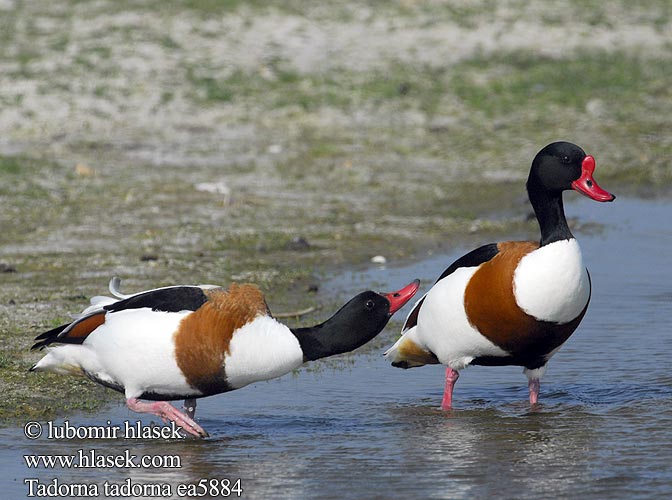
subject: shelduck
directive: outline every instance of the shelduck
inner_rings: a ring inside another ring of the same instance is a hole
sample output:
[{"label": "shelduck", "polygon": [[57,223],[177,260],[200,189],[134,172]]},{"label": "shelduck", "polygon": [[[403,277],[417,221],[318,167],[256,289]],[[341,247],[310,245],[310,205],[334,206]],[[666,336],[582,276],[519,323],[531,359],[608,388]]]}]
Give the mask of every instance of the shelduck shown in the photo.
[{"label": "shelduck", "polygon": [[[102,385],[124,393],[128,409],[153,414],[175,423],[194,436],[206,437],[207,433],[194,419],[196,399],[241,388],[254,382],[271,379],[290,372],[305,362],[350,351],[366,343],[383,330],[391,316],[415,294],[419,286],[417,280],[396,292],[384,294],[368,291],[356,295],[324,323],[308,328],[290,328],[272,317],[260,288],[250,284],[233,284],[228,288],[209,286],[172,286],[124,296],[119,290],[119,279],[113,278],[109,288],[114,297],[93,297],[90,305],[74,321],[38,335],[32,349],[48,348],[48,352],[30,371],[48,371],[63,374],[83,375]],[[170,404],[170,400],[185,400],[185,413]]]},{"label": "shelduck", "polygon": [[549,360],[577,328],[587,310],[591,294],[591,280],[583,261],[579,245],[569,229],[564,213],[562,191],[573,189],[598,202],[612,202],[616,197],[599,187],[593,178],[595,160],[576,145],[566,142],[555,142],[544,147],[533,160],[527,184],[527,192],[541,231],[541,241],[510,241],[484,245],[459,258],[444,271],[433,286],[413,307],[402,328],[402,336],[385,354],[395,367],[409,368],[432,364],[446,365],[445,388],[442,403],[443,410],[452,408],[453,388],[461,370],[470,365],[500,366],[505,365],[522,366],[528,379],[530,404],[537,404],[541,379]]}]

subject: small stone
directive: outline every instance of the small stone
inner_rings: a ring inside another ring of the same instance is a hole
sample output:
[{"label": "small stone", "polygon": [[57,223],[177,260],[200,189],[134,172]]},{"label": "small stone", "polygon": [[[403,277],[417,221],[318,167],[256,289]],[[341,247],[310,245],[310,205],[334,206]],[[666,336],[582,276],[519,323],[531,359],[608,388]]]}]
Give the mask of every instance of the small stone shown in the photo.
[{"label": "small stone", "polygon": [[7,263],[1,262],[0,265],[0,273],[16,273],[17,269],[13,266]]},{"label": "small stone", "polygon": [[300,237],[295,237],[289,242],[285,246],[286,250],[297,251],[304,251],[310,249],[311,247],[310,243],[304,238],[299,236]]},{"label": "small stone", "polygon": [[607,107],[605,103],[602,99],[596,98],[588,101],[585,107],[587,113],[592,116],[598,118],[602,118],[606,117],[608,112]]},{"label": "small stone", "polygon": [[209,193],[218,195],[222,196],[224,206],[231,205],[232,194],[232,190],[226,183],[222,181],[217,182],[204,182],[195,184],[194,187],[197,191]]},{"label": "small stone", "polygon": [[223,195],[228,196],[231,194],[231,189],[226,183],[222,181],[216,182],[204,182],[195,184],[194,187],[197,191]]},{"label": "small stone", "polygon": [[432,119],[428,125],[428,131],[435,133],[446,132],[454,128],[460,124],[458,118],[451,116],[440,116]]},{"label": "small stone", "polygon": [[387,262],[387,258],[382,255],[377,255],[371,258],[371,262],[377,264],[386,264]]},{"label": "small stone", "polygon": [[96,171],[91,167],[83,163],[77,163],[75,166],[75,172],[78,176],[83,177],[94,177],[96,173]]}]

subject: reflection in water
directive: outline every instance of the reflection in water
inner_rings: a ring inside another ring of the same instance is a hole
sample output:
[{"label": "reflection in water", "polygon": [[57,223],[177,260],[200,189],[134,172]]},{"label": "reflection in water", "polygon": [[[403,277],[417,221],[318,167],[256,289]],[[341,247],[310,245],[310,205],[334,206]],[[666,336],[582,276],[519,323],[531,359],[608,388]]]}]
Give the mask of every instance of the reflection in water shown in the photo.
[{"label": "reflection in water", "polygon": [[[8,499],[25,497],[24,477],[93,482],[170,483],[174,488],[179,484],[197,483],[202,479],[241,479],[245,498],[334,498],[519,498],[672,498],[672,330],[672,287],[670,203],[618,200],[606,208],[583,200],[569,205],[566,212],[584,222],[607,222],[606,230],[596,234],[577,233],[594,285],[591,307],[578,331],[552,360],[541,388],[541,404],[533,410],[528,406],[526,380],[519,367],[475,367],[464,371],[455,390],[455,410],[446,413],[439,410],[443,385],[443,368],[429,367],[405,371],[391,368],[379,354],[361,354],[342,370],[307,371],[200,401],[198,415],[213,437],[206,440],[178,440],[28,441],[17,428],[0,428],[0,468],[12,478],[5,492]],[[109,456],[129,450],[136,455],[180,455],[183,465],[178,469],[26,469],[23,454],[65,454],[94,448]],[[382,288],[418,276],[426,289],[454,256],[440,256],[402,268],[341,275],[324,287],[345,294],[376,282]],[[98,425],[110,417],[113,425],[138,417],[119,404],[106,413],[70,416],[70,421],[78,425]]]},{"label": "reflection in water", "polygon": [[595,438],[594,432],[580,425],[575,426],[585,414],[574,417],[544,412],[531,413],[520,408],[458,410],[445,414],[438,410],[413,410],[394,413],[401,421],[404,431],[395,436],[401,447],[411,445],[404,457],[403,467],[410,472],[423,476],[423,481],[448,488],[435,491],[438,498],[489,498],[505,494],[521,498],[533,491],[535,497],[554,494],[555,496],[569,493],[578,481],[587,482],[589,473],[588,462]]}]

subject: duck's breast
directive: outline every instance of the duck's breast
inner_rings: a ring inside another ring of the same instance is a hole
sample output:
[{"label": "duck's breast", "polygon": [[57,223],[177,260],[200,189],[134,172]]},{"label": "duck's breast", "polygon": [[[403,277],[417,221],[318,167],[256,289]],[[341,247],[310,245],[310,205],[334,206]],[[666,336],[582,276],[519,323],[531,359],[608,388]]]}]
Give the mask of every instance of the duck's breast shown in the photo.
[{"label": "duck's breast", "polygon": [[570,322],[579,316],[585,308],[590,298],[590,280],[582,258],[581,250],[575,238],[551,243],[529,253],[522,258],[514,273],[514,293],[517,304],[523,311],[539,320],[560,324]]},{"label": "duck's breast", "polygon": [[258,316],[258,317],[234,332],[224,358],[224,367],[228,384],[236,389],[257,381],[267,380],[281,376],[300,366],[303,361],[303,354],[298,340],[289,328],[269,316]]}]

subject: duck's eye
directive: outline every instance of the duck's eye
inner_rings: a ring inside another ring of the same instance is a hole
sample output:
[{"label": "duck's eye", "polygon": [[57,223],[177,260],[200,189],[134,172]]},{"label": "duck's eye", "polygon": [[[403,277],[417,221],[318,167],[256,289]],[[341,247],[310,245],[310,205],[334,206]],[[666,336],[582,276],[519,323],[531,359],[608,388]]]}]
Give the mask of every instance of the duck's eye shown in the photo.
[{"label": "duck's eye", "polygon": [[561,158],[561,161],[566,164],[570,163],[570,158],[566,155]]},{"label": "duck's eye", "polygon": [[375,304],[374,303],[372,300],[368,300],[365,305],[365,306],[367,310],[371,310],[373,309]]}]

